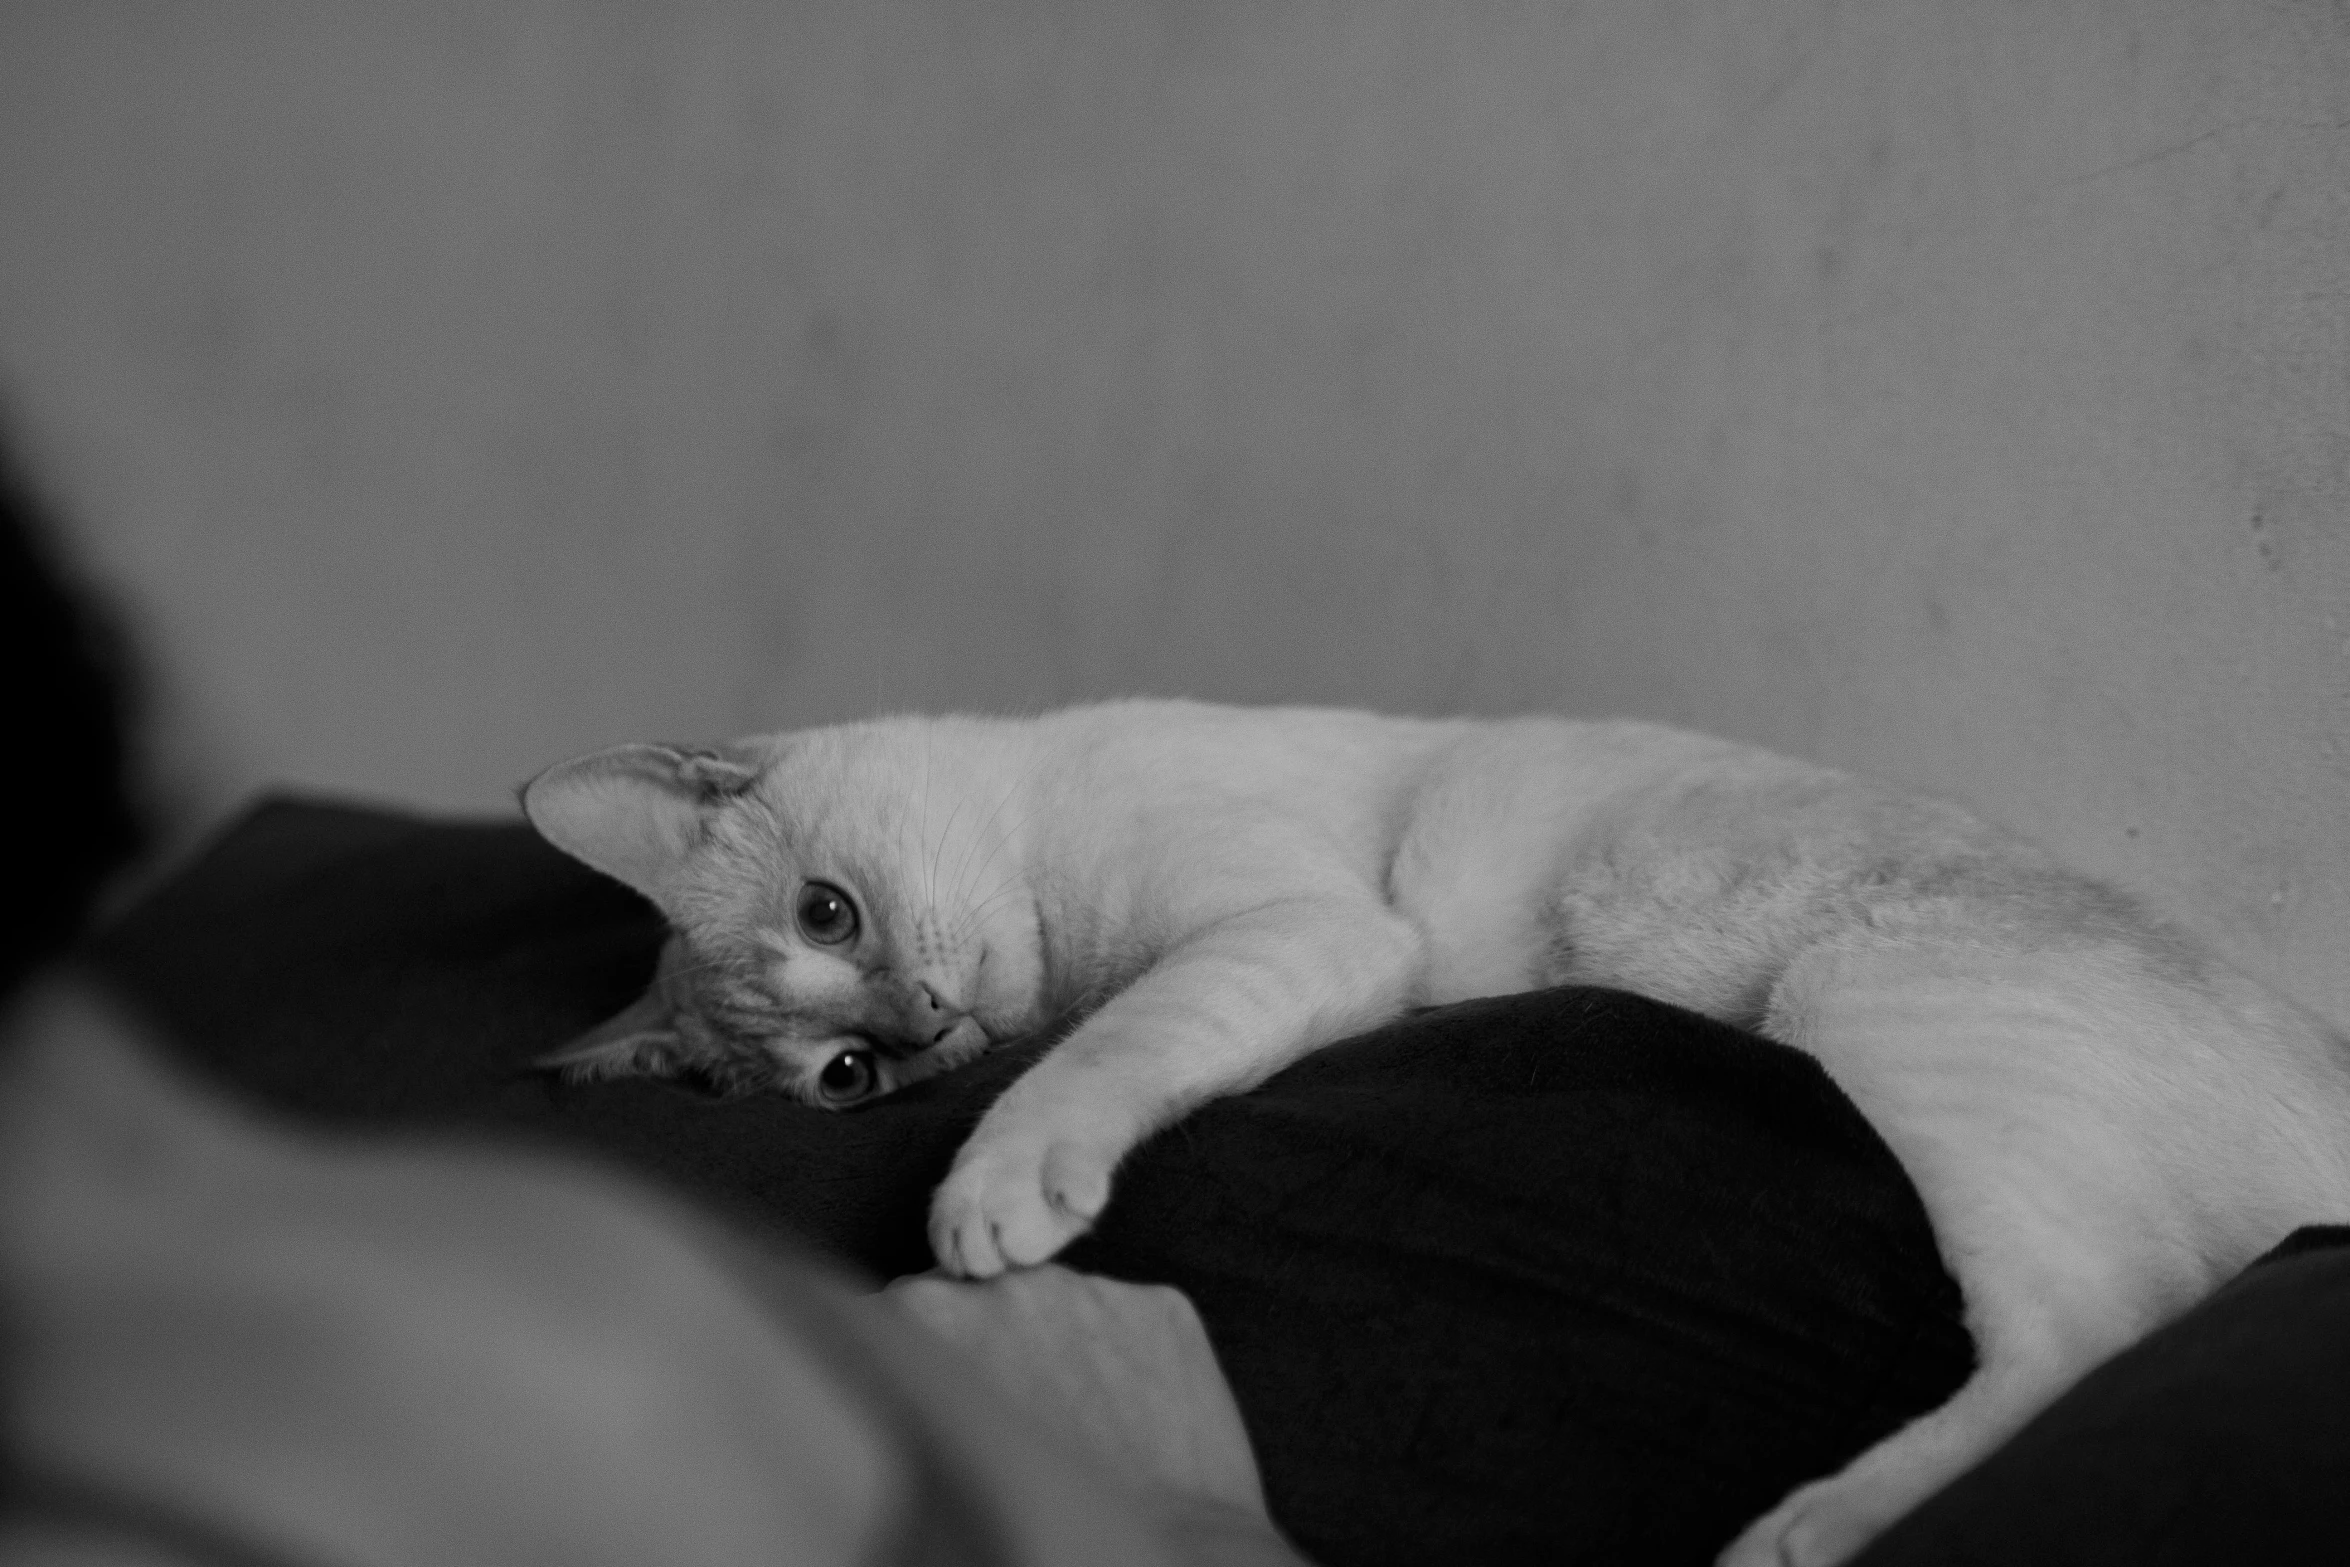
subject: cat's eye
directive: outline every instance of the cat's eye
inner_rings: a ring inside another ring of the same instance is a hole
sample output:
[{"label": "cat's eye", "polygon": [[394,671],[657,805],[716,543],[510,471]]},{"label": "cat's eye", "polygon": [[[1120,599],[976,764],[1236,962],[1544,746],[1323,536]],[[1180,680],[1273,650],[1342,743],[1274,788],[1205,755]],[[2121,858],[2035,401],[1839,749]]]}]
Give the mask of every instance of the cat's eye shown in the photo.
[{"label": "cat's eye", "polygon": [[831,1058],[820,1072],[817,1081],[819,1095],[828,1105],[841,1106],[855,1103],[871,1095],[878,1085],[878,1074],[872,1053],[864,1050],[844,1050]]},{"label": "cat's eye", "polygon": [[840,889],[828,883],[812,880],[804,886],[798,897],[795,913],[800,930],[810,941],[823,945],[841,945],[853,939],[858,931],[858,917],[854,906]]}]

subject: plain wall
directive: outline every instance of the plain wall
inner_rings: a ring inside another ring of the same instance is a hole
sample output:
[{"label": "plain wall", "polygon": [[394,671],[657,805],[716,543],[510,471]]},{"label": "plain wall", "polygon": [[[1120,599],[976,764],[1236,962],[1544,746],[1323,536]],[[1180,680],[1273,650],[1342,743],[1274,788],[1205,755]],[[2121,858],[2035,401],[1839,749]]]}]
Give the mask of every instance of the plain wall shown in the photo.
[{"label": "plain wall", "polygon": [[169,765],[192,819],[275,781],[447,808],[492,809],[547,760],[619,738],[700,737],[914,707],[1025,708],[1130,691],[1451,711],[1625,712],[1687,722],[1956,796],[2151,894],[2338,1019],[2350,1004],[2350,24],[2340,6],[2207,0],[1539,5],[1058,0],[794,5],[145,4],[16,0],[0,12],[0,386],[41,479],[138,613],[167,697]]}]

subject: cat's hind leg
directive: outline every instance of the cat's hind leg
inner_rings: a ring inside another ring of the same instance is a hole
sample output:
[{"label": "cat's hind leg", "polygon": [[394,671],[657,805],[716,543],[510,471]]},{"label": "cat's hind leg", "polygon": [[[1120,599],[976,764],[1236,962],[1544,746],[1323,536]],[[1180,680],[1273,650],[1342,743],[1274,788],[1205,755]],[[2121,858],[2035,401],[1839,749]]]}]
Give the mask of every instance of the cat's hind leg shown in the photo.
[{"label": "cat's hind leg", "polygon": [[2327,1178],[2296,1154],[2295,1138],[2275,1118],[2289,1085],[2264,1078],[2259,1050],[2228,1051],[2196,1024],[2192,1006],[2164,1005],[2122,953],[2043,954],[1954,941],[1848,934],[1801,955],[1776,986],[1766,1032],[1815,1055],[1880,1132],[1917,1187],[1945,1260],[1961,1286],[1978,1352],[1978,1371],[1949,1403],[1904,1427],[1832,1475],[1799,1488],[1728,1547],[1724,1567],[1822,1567],[1840,1561],[1985,1455],[2096,1364],[2189,1305],[2311,1212],[2326,1205]]},{"label": "cat's hind leg", "polygon": [[1854,1555],[1890,1525],[1971,1466],[2058,1394],[2080,1373],[2064,1355],[2041,1356],[2012,1345],[1978,1371],[1951,1400],[1870,1449],[1840,1472],[1800,1487],[1741,1533],[1719,1558],[1719,1567],[1829,1567]]},{"label": "cat's hind leg", "polygon": [[1409,923],[1368,898],[1302,897],[1281,900],[1220,920],[1182,943],[1045,1055],[996,1100],[960,1151],[933,1202],[929,1231],[935,1256],[947,1272],[980,1278],[1045,1261],[1093,1224],[1107,1202],[1114,1167],[1142,1139],[1209,1099],[1247,1089],[1318,1046],[1386,1021],[1410,1001],[1422,965],[1419,938]]}]

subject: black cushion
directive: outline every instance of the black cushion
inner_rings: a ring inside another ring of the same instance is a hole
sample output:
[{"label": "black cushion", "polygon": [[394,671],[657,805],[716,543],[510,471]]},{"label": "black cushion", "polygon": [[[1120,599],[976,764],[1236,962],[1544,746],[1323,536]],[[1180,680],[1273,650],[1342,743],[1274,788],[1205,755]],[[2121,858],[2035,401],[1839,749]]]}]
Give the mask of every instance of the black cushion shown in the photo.
[{"label": "black cushion", "polygon": [[[1881,1143],[1813,1064],[1796,1053],[1675,1009],[1611,991],[1557,990],[1428,1011],[1315,1055],[1250,1094],[1210,1105],[1133,1156],[1100,1227],[1069,1254],[1078,1266],[1179,1285],[1199,1304],[1248,1420],[1277,1517],[1325,1567],[1394,1562],[1705,1562],[1751,1515],[1951,1393],[1971,1368],[1972,1349],[1916,1196]],[[629,1001],[647,979],[661,928],[639,899],[550,850],[519,824],[452,823],[282,800],[258,808],[104,935],[92,953],[102,973],[207,1075],[264,1103],[326,1125],[451,1129],[592,1149],[879,1276],[924,1268],[927,1197],[971,1123],[1028,1056],[1010,1051],[863,1111],[833,1115],[769,1097],[723,1103],[656,1082],[561,1086],[526,1063]]]}]

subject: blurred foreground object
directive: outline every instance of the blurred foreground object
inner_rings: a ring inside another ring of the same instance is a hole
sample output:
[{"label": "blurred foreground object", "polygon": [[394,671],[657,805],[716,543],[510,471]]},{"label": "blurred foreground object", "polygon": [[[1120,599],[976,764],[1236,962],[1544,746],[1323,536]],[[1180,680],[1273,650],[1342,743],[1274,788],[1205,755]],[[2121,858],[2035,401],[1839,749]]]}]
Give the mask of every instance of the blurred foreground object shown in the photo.
[{"label": "blurred foreground object", "polygon": [[0,1132],[0,1251],[14,1341],[5,1428],[20,1496],[5,1538],[7,1560],[56,1559],[112,1543],[144,1560],[457,1564],[1294,1562],[1262,1522],[1179,1497],[1146,1497],[993,1393],[938,1344],[814,1266],[753,1251],[690,1211],[588,1165],[439,1143],[337,1141],[270,1128],[169,1079],[102,1004],[67,987],[38,990],[14,1019]]}]

